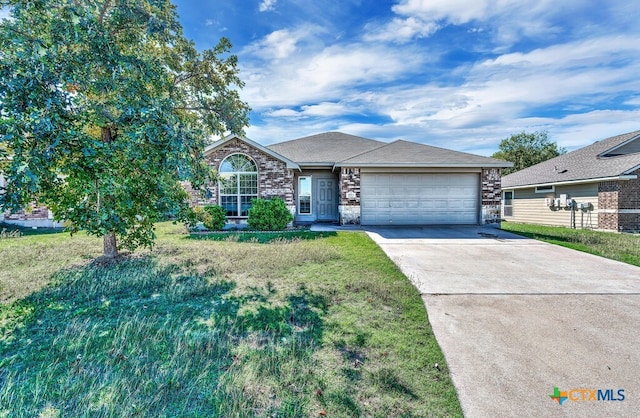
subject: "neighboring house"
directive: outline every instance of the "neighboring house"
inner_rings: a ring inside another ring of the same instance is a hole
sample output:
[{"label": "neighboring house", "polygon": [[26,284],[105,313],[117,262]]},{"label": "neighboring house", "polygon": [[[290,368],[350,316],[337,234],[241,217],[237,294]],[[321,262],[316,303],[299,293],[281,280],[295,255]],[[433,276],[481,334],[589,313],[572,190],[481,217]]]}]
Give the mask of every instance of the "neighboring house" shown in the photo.
[{"label": "neighboring house", "polygon": [[[0,211],[0,222],[28,227],[62,227],[62,223],[54,222],[53,219],[53,214],[44,206],[34,206],[32,205],[27,208],[13,213]],[[6,180],[0,173],[0,191],[6,184]]]},{"label": "neighboring house", "polygon": [[252,198],[281,197],[294,215],[295,223],[332,222],[343,224],[383,225],[474,224],[500,222],[500,169],[512,165],[504,161],[400,140],[388,143],[335,132],[329,132],[275,144],[266,147],[246,138],[231,136],[216,142],[205,149],[205,157],[209,164],[218,171],[221,180],[218,185],[210,187],[206,197],[194,197],[198,204],[219,204],[225,208],[229,220],[236,223],[245,222]]},{"label": "neighboring house", "polygon": [[640,131],[635,131],[606,139],[511,174],[502,178],[503,198],[502,216],[504,220],[516,222],[621,231],[640,231]]}]

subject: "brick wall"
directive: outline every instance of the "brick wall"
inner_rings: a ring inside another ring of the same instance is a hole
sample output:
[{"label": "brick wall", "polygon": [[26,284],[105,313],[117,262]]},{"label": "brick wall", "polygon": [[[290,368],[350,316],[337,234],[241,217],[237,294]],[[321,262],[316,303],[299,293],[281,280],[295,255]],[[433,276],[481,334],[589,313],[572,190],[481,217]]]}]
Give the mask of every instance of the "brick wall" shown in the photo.
[{"label": "brick wall", "polygon": [[[294,175],[293,171],[287,168],[285,163],[266,154],[237,139],[233,139],[224,146],[213,151],[206,155],[205,158],[209,165],[218,170],[221,162],[227,157],[232,154],[238,153],[246,155],[252,158],[257,165],[258,173],[258,194],[260,198],[268,199],[274,197],[281,197],[290,209],[295,209],[294,190]],[[192,201],[196,200],[200,204],[218,204],[218,188],[216,184],[209,187],[210,192],[207,198],[193,198]]]},{"label": "brick wall", "polygon": [[47,207],[42,205],[38,206],[32,206],[26,210],[21,210],[14,213],[5,212],[5,221],[24,221],[43,220],[47,220],[51,219],[49,211]]},{"label": "brick wall", "polygon": [[360,197],[361,193],[360,178],[360,168],[344,167],[341,170],[339,182],[340,186],[340,200],[338,210],[339,210],[340,222],[342,224],[360,224]]},{"label": "brick wall", "polygon": [[501,199],[501,170],[498,168],[491,168],[489,169],[483,169],[481,176],[482,188],[481,192],[482,208],[481,207],[482,224],[491,223],[500,223]]},{"label": "brick wall", "polygon": [[640,170],[633,173],[639,177],[633,180],[619,182],[618,204],[619,210],[618,218],[619,226],[619,230],[626,231],[640,231]]},{"label": "brick wall", "polygon": [[619,221],[618,216],[618,202],[620,187],[620,182],[616,181],[607,181],[605,182],[600,182],[598,186],[598,208],[599,212],[598,217],[598,228],[608,230],[618,230]]},{"label": "brick wall", "polygon": [[[599,217],[598,228],[603,229],[619,231],[640,231],[640,179],[634,179],[625,181],[609,181],[599,183],[598,194],[598,203]],[[640,177],[640,169],[632,174],[635,174]]]},{"label": "brick wall", "polygon": [[45,227],[49,228],[54,227],[61,227],[64,225],[59,222],[55,222],[51,213],[46,206],[40,205],[35,205],[31,204],[27,209],[18,211],[14,213],[5,212],[0,218],[0,221],[12,224],[29,227]]}]

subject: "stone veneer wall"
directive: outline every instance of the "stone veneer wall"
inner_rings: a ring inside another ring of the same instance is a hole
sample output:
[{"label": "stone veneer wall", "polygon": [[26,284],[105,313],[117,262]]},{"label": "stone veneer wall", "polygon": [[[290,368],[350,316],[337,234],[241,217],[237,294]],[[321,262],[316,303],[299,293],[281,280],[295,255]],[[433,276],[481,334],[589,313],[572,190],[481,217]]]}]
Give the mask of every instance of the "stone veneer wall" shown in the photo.
[{"label": "stone veneer wall", "polygon": [[[598,228],[602,229],[620,231],[640,231],[640,178],[631,180],[623,181],[608,181],[599,183],[598,192]],[[635,174],[640,177],[640,169],[632,174]]]},{"label": "stone veneer wall", "polygon": [[340,220],[340,224],[360,224],[360,178],[360,168],[348,168],[342,167],[339,180],[340,194],[340,199],[338,208]]},{"label": "stone veneer wall", "polygon": [[[233,139],[223,147],[217,149],[206,155],[205,158],[209,165],[218,170],[221,162],[227,157],[232,154],[238,153],[247,155],[255,161],[258,171],[258,197],[267,199],[275,197],[279,197],[283,199],[292,213],[295,213],[294,186],[294,175],[293,171],[287,168],[285,163],[276,159],[271,156],[260,151],[237,139]],[[219,204],[217,184],[210,187],[210,197],[206,199],[198,198],[198,204]]]},{"label": "stone veneer wall", "polygon": [[496,223],[500,223],[501,205],[501,170],[498,168],[492,168],[490,169],[483,169],[481,176],[482,187],[481,194],[482,203],[481,212],[481,224]]}]

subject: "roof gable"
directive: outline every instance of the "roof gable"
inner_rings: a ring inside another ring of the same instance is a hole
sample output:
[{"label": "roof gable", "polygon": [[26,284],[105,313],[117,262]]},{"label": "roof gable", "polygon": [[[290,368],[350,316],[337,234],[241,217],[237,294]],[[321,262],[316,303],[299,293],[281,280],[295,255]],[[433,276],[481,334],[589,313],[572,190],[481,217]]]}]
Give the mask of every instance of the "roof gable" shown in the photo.
[{"label": "roof gable", "polygon": [[359,166],[396,167],[406,166],[417,167],[510,167],[512,163],[487,157],[441,148],[423,144],[402,140],[398,140],[382,145],[372,150],[366,151],[352,157],[344,159],[336,163],[336,166],[344,166],[355,165]]},{"label": "roof gable", "polygon": [[600,154],[599,157],[612,157],[628,155],[638,153],[640,153],[640,135],[636,135],[630,139],[621,143],[618,145]]},{"label": "roof gable", "polygon": [[640,166],[640,152],[633,152],[639,145],[640,131],[635,131],[594,142],[590,145],[543,162],[508,175],[502,178],[502,188],[544,184],[550,184],[590,180],[596,181],[606,178],[613,178],[629,174]]},{"label": "roof gable", "polygon": [[205,148],[204,153],[205,155],[211,152],[224,146],[230,142],[234,140],[238,140],[243,142],[252,147],[276,159],[285,163],[288,169],[300,169],[300,166],[295,162],[280,154],[253,141],[248,138],[235,135],[229,135],[223,139],[215,142]]}]

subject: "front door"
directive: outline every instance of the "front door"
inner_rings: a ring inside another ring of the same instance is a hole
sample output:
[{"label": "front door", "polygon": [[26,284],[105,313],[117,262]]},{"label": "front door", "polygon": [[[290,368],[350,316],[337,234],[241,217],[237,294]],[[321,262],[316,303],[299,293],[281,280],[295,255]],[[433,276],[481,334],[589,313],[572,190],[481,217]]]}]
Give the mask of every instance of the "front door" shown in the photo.
[{"label": "front door", "polygon": [[337,201],[336,180],[329,178],[318,178],[316,181],[316,185],[317,195],[316,206],[317,220],[324,221],[332,221],[337,220]]}]

